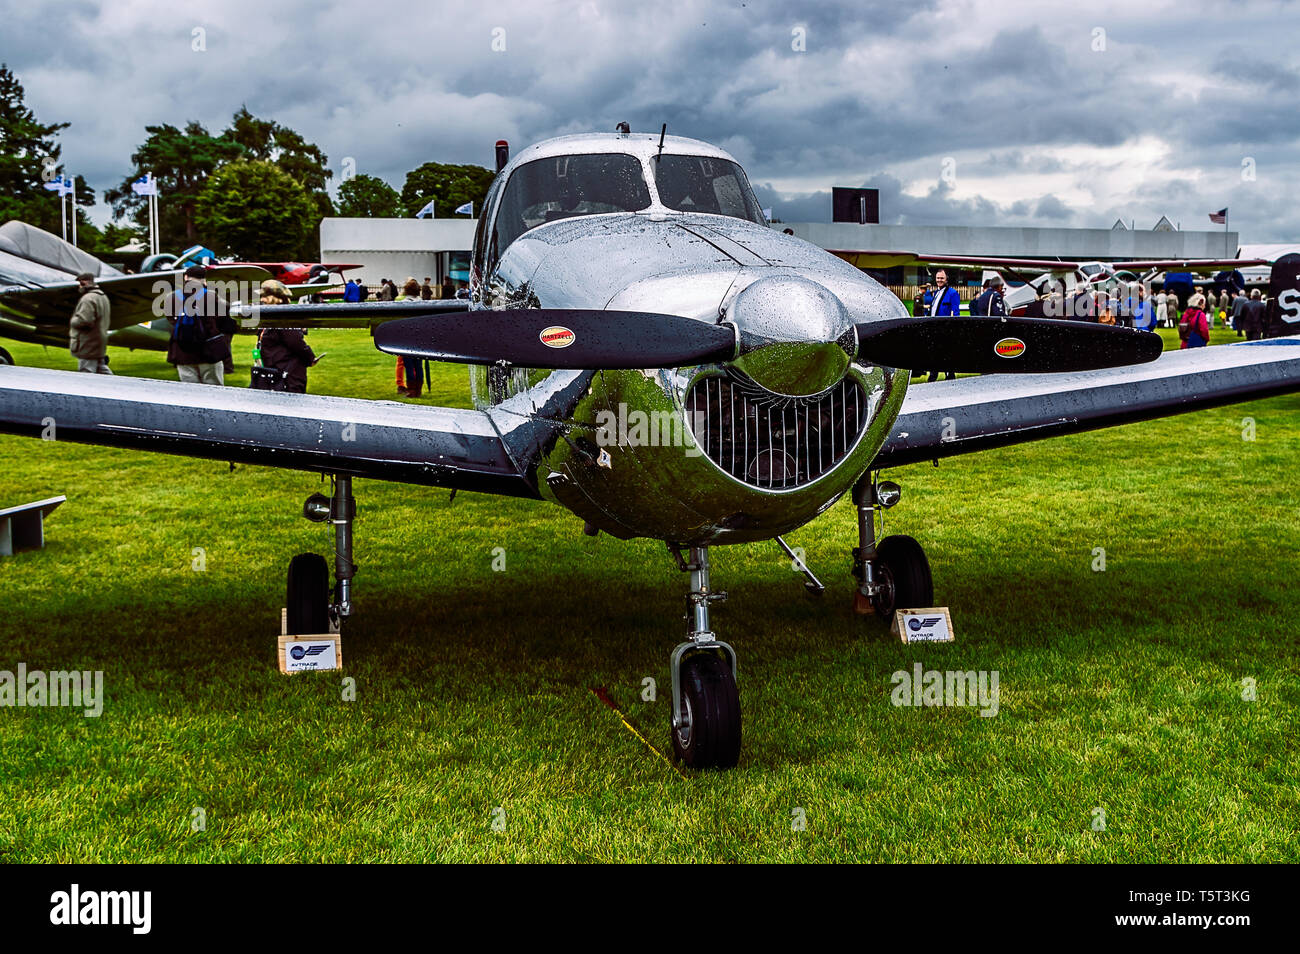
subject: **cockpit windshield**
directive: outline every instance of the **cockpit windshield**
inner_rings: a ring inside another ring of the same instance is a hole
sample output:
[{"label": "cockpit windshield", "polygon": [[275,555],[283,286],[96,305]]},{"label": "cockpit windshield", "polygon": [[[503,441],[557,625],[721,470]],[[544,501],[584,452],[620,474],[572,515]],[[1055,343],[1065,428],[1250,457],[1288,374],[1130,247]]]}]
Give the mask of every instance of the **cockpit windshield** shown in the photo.
[{"label": "cockpit windshield", "polygon": [[665,154],[654,161],[656,185],[662,203],[668,208],[679,211],[707,213],[734,217],[765,225],[766,220],[743,171],[736,163],[715,157]]},{"label": "cockpit windshield", "polygon": [[628,154],[602,153],[554,156],[525,163],[514,170],[506,187],[496,218],[496,241],[498,250],[502,251],[523,233],[542,224],[564,218],[604,213],[633,212],[648,208],[651,200],[639,159]]}]

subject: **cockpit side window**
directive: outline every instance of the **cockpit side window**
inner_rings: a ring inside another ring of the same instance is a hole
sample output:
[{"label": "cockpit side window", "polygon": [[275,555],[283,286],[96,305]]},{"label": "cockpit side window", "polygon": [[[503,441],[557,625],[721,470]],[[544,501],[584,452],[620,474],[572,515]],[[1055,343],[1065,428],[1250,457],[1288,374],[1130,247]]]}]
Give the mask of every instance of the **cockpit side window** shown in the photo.
[{"label": "cockpit side window", "polygon": [[653,162],[657,189],[663,205],[672,210],[730,216],[765,225],[766,220],[743,171],[735,162],[714,157],[664,154]]},{"label": "cockpit side window", "polygon": [[487,238],[487,227],[494,197],[499,190],[500,183],[498,178],[489,189],[483,205],[475,232],[471,273],[471,284],[472,294],[476,293],[482,280],[486,276],[488,255]]},{"label": "cockpit side window", "polygon": [[641,211],[649,207],[651,200],[639,160],[629,154],[610,153],[553,156],[523,164],[513,171],[507,184],[496,214],[493,239],[498,255],[525,232],[545,223],[568,217],[606,213]]}]

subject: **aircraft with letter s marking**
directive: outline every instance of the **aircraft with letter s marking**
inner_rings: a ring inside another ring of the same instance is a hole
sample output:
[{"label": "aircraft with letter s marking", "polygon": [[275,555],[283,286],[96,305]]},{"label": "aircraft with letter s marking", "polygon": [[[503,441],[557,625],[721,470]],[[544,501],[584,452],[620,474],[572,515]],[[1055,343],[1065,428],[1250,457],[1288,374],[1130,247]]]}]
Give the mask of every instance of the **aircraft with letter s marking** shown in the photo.
[{"label": "aircraft with letter s marking", "polygon": [[[852,551],[857,608],[889,621],[897,608],[929,608],[935,603],[929,565],[920,543],[903,535],[876,540],[875,517],[900,499],[900,487],[878,477],[884,468],[1300,389],[1300,348],[1235,345],[1164,354],[1158,335],[1076,321],[1024,318],[912,318],[894,295],[850,264],[807,242],[769,228],[741,166],[723,150],[692,139],[618,132],[567,136],[533,145],[510,160],[498,143],[498,170],[473,242],[470,300],[278,306],[248,317],[263,325],[369,325],[386,353],[470,364],[476,408],[459,409],[116,378],[25,368],[0,367],[0,430],[36,436],[47,415],[58,419],[61,439],[329,473],[333,494],[309,498],[305,515],[334,525],[334,588],[323,556],[300,553],[289,565],[290,633],[321,634],[353,613],[353,477],[374,478],[551,501],[575,514],[588,532],[661,540],[690,581],[688,633],[671,655],[673,751],[691,767],[728,767],[741,756],[741,727],[735,650],[712,630],[710,609],[725,596],[712,585],[711,552],[724,544],[774,540],[816,518],[847,493],[856,505],[859,545]],[[648,440],[621,426],[636,413],[668,425],[673,440]],[[985,373],[909,389],[911,367]],[[805,566],[808,589],[823,588]]]}]

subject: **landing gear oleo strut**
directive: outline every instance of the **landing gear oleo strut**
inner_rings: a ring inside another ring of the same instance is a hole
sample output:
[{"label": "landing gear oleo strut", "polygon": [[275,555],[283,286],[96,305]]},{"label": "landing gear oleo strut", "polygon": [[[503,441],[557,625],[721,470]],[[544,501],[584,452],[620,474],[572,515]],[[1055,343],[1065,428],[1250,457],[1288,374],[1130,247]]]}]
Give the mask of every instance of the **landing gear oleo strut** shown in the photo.
[{"label": "landing gear oleo strut", "polygon": [[287,604],[287,625],[289,633],[295,635],[338,633],[344,620],[352,614],[351,587],[356,568],[352,558],[353,523],[356,513],[356,502],[352,494],[352,477],[344,475],[332,475],[332,495],[313,494],[304,504],[303,516],[314,522],[329,522],[333,524],[335,537],[334,562],[335,587],[331,598],[328,568],[325,558],[315,553],[301,553],[291,560],[288,573]]},{"label": "landing gear oleo strut", "polygon": [[709,608],[712,603],[725,601],[727,593],[710,589],[708,547],[690,547],[689,563],[675,546],[669,548],[681,571],[690,573],[691,590],[687,597],[688,640],[676,646],[671,656],[672,700],[671,733],[675,756],[692,768],[728,768],[737,765],[741,742],[741,719],[736,681],[736,653],[730,645],[716,639],[709,622]]},{"label": "landing gear oleo strut", "polygon": [[929,564],[922,547],[914,538],[904,535],[887,536],[878,545],[875,540],[875,521],[877,513],[894,506],[901,498],[901,487],[892,481],[877,482],[875,473],[864,474],[851,493],[858,513],[859,546],[853,549],[853,575],[860,583],[855,595],[855,611],[865,615],[877,614],[886,625],[892,623],[894,611],[900,608],[927,607],[933,605],[933,584]]}]

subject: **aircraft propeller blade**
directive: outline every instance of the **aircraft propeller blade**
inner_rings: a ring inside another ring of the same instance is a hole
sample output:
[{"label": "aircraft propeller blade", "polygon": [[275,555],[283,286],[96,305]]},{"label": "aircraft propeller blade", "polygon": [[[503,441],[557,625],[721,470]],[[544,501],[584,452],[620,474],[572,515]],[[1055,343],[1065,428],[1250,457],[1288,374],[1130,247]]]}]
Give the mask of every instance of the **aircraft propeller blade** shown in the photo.
[{"label": "aircraft propeller blade", "polygon": [[404,318],[379,325],[374,332],[376,346],[383,352],[432,360],[488,365],[503,362],[514,366],[556,369],[641,369],[679,367],[732,359],[736,352],[736,333],[734,328],[667,314],[587,309],[490,309],[461,313]]},{"label": "aircraft propeller blade", "polygon": [[1141,330],[1069,320],[1029,318],[909,317],[856,324],[859,359],[894,368],[952,371],[967,373],[1033,373],[1083,371],[1155,361],[1164,348],[1159,335]]}]

